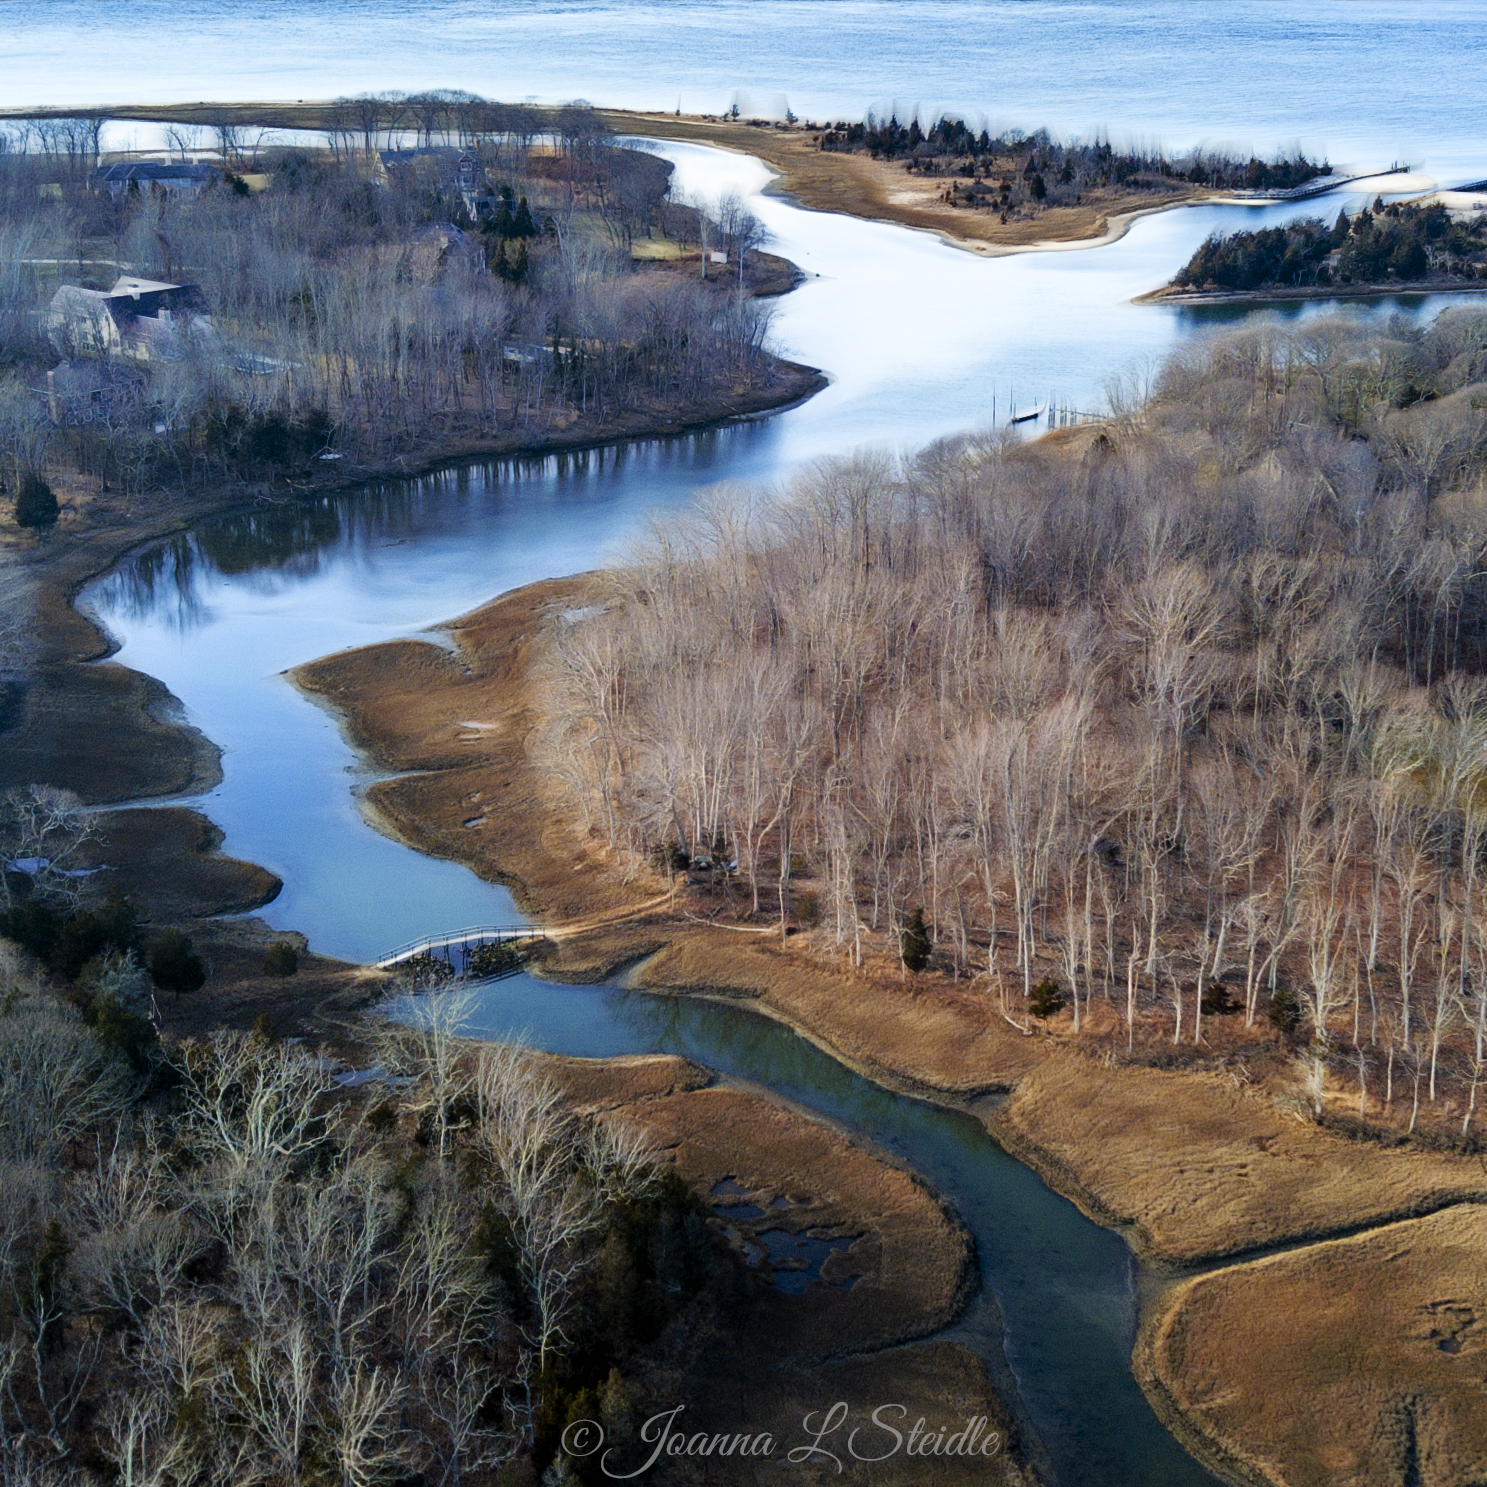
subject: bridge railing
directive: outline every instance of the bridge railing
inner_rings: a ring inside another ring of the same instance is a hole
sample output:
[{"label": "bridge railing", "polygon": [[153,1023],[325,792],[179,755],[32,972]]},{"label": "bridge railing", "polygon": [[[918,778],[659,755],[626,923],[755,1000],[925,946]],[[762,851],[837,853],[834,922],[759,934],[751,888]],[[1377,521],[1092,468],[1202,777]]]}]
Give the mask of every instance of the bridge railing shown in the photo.
[{"label": "bridge railing", "polygon": [[1299,186],[1290,188],[1236,188],[1230,194],[1245,200],[1282,202],[1303,200],[1337,191],[1356,182],[1385,176],[1409,173],[1410,166],[1394,164],[1386,170],[1370,171],[1343,177],[1328,176],[1316,178]]},{"label": "bridge railing", "polygon": [[467,953],[483,946],[500,943],[516,943],[544,938],[544,933],[539,927],[525,926],[474,926],[409,941],[387,952],[373,963],[378,969],[389,969],[423,955],[432,955],[437,951],[458,948]]}]

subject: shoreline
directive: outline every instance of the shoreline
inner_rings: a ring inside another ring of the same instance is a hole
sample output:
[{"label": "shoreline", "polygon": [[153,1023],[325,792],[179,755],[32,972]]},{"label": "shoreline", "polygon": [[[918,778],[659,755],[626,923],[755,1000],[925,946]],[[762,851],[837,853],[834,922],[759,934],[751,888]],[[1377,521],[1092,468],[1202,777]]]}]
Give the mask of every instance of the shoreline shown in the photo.
[{"label": "shoreline", "polygon": [[[290,680],[340,719],[354,747],[384,768],[406,771],[375,785],[377,813],[408,846],[458,860],[506,883],[526,911],[560,931],[600,897],[608,909],[626,899],[640,911],[634,921],[567,939],[533,972],[554,980],[593,982],[616,976],[632,991],[736,1003],[789,1028],[860,1076],[897,1094],[973,1115],[1000,1146],[1101,1227],[1120,1233],[1143,1269],[1134,1375],[1166,1427],[1209,1469],[1243,1487],[1256,1483],[1240,1455],[1230,1459],[1142,1369],[1139,1341],[1194,1279],[1231,1271],[1244,1273],[1275,1258],[1481,1204],[1487,1191],[1468,1161],[1415,1152],[1399,1163],[1283,1117],[1246,1092],[1222,1088],[1203,1070],[1105,1069],[1052,1034],[1023,1038],[960,999],[948,1014],[958,1036],[914,1040],[909,1034],[946,1010],[935,1002],[957,994],[883,985],[810,962],[787,946],[654,912],[654,883],[614,884],[597,852],[557,815],[526,760],[526,741],[541,720],[530,669],[540,658],[544,615],[594,600],[595,574],[516,590],[441,628],[455,644],[453,654],[418,640],[338,654],[296,669]],[[478,849],[457,824],[474,786],[496,834]],[[1131,1157],[1111,1131],[1131,1132],[1152,1151],[1152,1181],[1123,1175]],[[453,746],[453,728],[470,716],[502,719],[477,745]],[[1224,1173],[1259,1167],[1272,1156],[1278,1165],[1234,1188]],[[1190,1126],[1164,1148],[1162,1128]],[[1207,1131],[1218,1124],[1235,1128],[1216,1138]]]},{"label": "shoreline", "polygon": [[1269,303],[1299,303],[1318,300],[1383,298],[1417,295],[1461,294],[1487,296],[1487,280],[1470,284],[1454,280],[1444,282],[1356,286],[1352,285],[1280,287],[1233,291],[1179,290],[1168,286],[1133,297],[1131,304],[1188,305],[1263,305]]},{"label": "shoreline", "polygon": [[[409,480],[482,463],[538,461],[652,440],[688,437],[763,418],[802,403],[830,384],[821,370],[775,357],[775,384],[757,392],[682,409],[668,419],[639,414],[600,426],[585,421],[533,438],[530,431],[444,447],[366,467],[344,462],[319,480],[286,482],[275,490],[236,484],[136,500],[69,473],[58,479],[57,492],[71,510],[56,529],[36,537],[9,526],[0,533],[0,553],[35,584],[35,654],[22,674],[23,695],[0,738],[0,788],[39,781],[76,790],[88,805],[110,812],[132,811],[130,839],[152,851],[159,874],[158,895],[142,896],[137,906],[150,922],[155,901],[166,908],[159,923],[213,921],[222,913],[250,914],[276,897],[281,884],[258,865],[208,851],[217,888],[192,913],[180,914],[202,877],[198,851],[174,848],[174,841],[202,839],[155,808],[163,802],[207,831],[211,822],[191,804],[220,783],[222,749],[185,718],[179,702],[162,683],[145,673],[111,661],[120,646],[99,619],[78,603],[83,591],[136,553],[220,517],[366,491],[387,480]],[[236,874],[240,887],[223,898],[222,878]]]},{"label": "shoreline", "polygon": [[[759,158],[776,174],[766,191],[806,210],[837,213],[935,235],[951,247],[987,257],[1099,247],[1120,240],[1139,217],[1180,207],[1241,201],[1224,191],[1180,185],[1167,200],[1143,204],[1140,194],[1114,195],[1106,202],[1048,209],[1047,213],[1005,224],[991,214],[944,206],[932,193],[923,200],[893,200],[891,186],[901,184],[893,169],[856,152],[822,152],[808,144],[810,132],[803,126],[598,107],[594,112],[618,135],[697,143]],[[330,102],[261,101],[107,105],[87,112],[112,119],[145,123],[206,123],[224,119],[236,124],[324,133]],[[66,116],[68,111],[44,108],[0,109],[0,120]]]}]

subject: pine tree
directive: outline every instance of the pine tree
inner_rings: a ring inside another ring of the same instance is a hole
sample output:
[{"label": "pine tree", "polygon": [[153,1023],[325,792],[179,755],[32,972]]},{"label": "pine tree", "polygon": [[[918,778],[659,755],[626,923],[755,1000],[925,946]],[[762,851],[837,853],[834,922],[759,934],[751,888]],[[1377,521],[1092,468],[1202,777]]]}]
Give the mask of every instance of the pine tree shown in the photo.
[{"label": "pine tree", "polygon": [[273,944],[265,955],[264,972],[266,976],[287,978],[296,974],[298,969],[298,955],[295,946],[285,940]]},{"label": "pine tree", "polygon": [[150,949],[149,971],[156,985],[162,989],[180,993],[198,990],[206,981],[206,971],[191,942],[184,934],[175,930],[165,930]]},{"label": "pine tree", "polygon": [[1050,977],[1046,977],[1033,987],[1029,995],[1029,1009],[1033,1015],[1041,1019],[1052,1017],[1066,1005],[1066,1001],[1056,981]]},{"label": "pine tree", "polygon": [[53,526],[58,519],[59,507],[54,494],[45,481],[36,472],[28,472],[22,479],[15,503],[15,518],[19,526],[36,529]]},{"label": "pine tree", "polygon": [[901,957],[905,969],[914,973],[922,971],[928,963],[932,947],[922,908],[916,908],[900,937]]}]

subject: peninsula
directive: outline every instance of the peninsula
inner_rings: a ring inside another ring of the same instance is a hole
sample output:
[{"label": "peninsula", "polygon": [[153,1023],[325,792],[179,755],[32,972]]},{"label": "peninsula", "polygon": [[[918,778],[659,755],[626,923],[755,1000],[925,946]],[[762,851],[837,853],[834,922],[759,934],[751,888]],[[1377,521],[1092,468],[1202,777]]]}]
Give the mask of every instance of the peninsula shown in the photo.
[{"label": "peninsula", "polygon": [[[1279,197],[1324,183],[1329,166],[1300,157],[1260,160],[1198,150],[1172,157],[1156,149],[1114,146],[1108,140],[1060,141],[1044,130],[975,131],[958,117],[817,122],[602,109],[592,113],[612,135],[687,140],[758,156],[780,174],[770,189],[814,210],[840,212],[936,233],[957,246],[985,254],[1112,241],[1145,212],[1212,199]],[[108,111],[111,118],[152,122],[239,149],[263,129],[301,129],[371,149],[377,141],[411,136],[454,143],[480,137],[560,137],[586,109],[503,104],[445,91],[293,103],[130,105]]]},{"label": "peninsula", "polygon": [[[1480,578],[1453,599],[1452,624],[1431,623],[1437,573],[1481,570],[1481,315],[1457,311],[1417,338],[1388,339],[1347,321],[1207,343],[1170,363],[1144,409],[1021,447],[942,446],[900,473],[866,459],[816,472],[748,518],[713,508],[632,567],[520,590],[447,627],[455,649],[414,640],[325,658],[295,673],[391,777],[367,796],[385,831],[507,882],[560,944],[545,972],[565,981],[620,973],[637,990],[745,998],[873,1079],[980,1114],[1001,1142],[1158,1267],[1229,1267],[1171,1292],[1154,1310],[1138,1362],[1152,1400],[1192,1449],[1233,1480],[1306,1481],[1315,1441],[1350,1439],[1366,1482],[1387,1482],[1397,1434],[1429,1423],[1445,1482],[1467,1470],[1484,1436],[1480,1349],[1468,1324],[1487,1304],[1460,1259],[1487,1190],[1479,1158],[1482,1010],[1474,903],[1481,775]],[[1360,1286],[1370,1293],[1380,1400],[1337,1379],[1287,1392],[1284,1430],[1241,1408],[1270,1365],[1244,1341],[1253,1326],[1296,1359],[1351,1355],[1362,1334],[1334,1298]],[[1414,1329],[1420,1273],[1390,1256],[1428,1255],[1453,1277],[1447,1309]],[[1463,1366],[1425,1368],[1419,1349],[1446,1351]]]},{"label": "peninsula", "polygon": [[1438,199],[1385,204],[1381,197],[1351,217],[1341,211],[1333,223],[1310,217],[1281,226],[1211,237],[1168,285],[1143,300],[1221,303],[1256,298],[1270,299],[1367,296],[1402,292],[1487,292],[1487,216],[1479,209],[1451,208]]}]

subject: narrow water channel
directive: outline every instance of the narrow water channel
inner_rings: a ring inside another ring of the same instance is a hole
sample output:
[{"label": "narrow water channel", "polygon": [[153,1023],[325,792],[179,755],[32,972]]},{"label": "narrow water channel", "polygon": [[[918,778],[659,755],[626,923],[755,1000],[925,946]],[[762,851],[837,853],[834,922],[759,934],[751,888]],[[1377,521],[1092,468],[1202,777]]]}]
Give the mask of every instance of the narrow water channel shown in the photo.
[{"label": "narrow water channel", "polygon": [[[1130,296],[1160,285],[1213,229],[1296,212],[1294,208],[1196,208],[1141,220],[1123,241],[1099,250],[980,260],[918,233],[799,210],[786,201],[754,196],[780,251],[811,276],[778,306],[774,338],[786,354],[827,370],[833,385],[798,410],[702,436],[646,442],[569,458],[489,464],[215,521],[133,557],[82,597],[121,645],[116,659],[162,680],[224,754],[223,784],[194,802],[225,830],[225,850],[277,871],[286,889],[262,915],[274,926],[302,930],[318,951],[360,961],[413,936],[516,917],[508,895],[456,865],[420,856],[376,834],[359,815],[355,793],[370,777],[329,718],[285,682],[284,669],[336,650],[416,633],[520,584],[585,569],[620,553],[649,520],[685,505],[701,486],[722,481],[777,482],[809,460],[871,444],[908,452],[933,438],[991,422],[1015,398],[1097,407],[1105,380],[1151,363],[1212,321],[1185,311],[1131,305]],[[523,1032],[535,1046],[584,1056],[667,1050],[756,1082],[871,1135],[952,1197],[975,1236],[983,1275],[1005,1314],[1007,1358],[1059,1482],[1094,1487],[1166,1487],[1210,1481],[1155,1420],[1129,1373],[1137,1278],[1128,1250],[999,1150],[975,1120],[878,1090],[786,1030],[736,1007],[548,985],[522,976],[491,989],[474,1032],[491,1037]],[[733,185],[757,194],[768,178],[757,161],[697,147],[672,146],[681,189],[706,197]],[[1429,318],[1446,302],[1418,296],[1352,312]],[[990,1357],[998,1340],[974,1308],[960,1332]]]},{"label": "narrow water channel", "polygon": [[570,987],[520,976],[487,987],[468,1030],[475,1036],[519,1040],[552,1052],[587,1057],[660,1052],[682,1055],[722,1073],[746,1079],[865,1134],[912,1166],[951,1200],[974,1236],[984,1292],[994,1297],[1005,1329],[1005,1343],[993,1309],[976,1300],[950,1336],[996,1365],[1002,1349],[1057,1484],[1069,1487],[1194,1487],[1214,1481],[1160,1425],[1132,1376],[1129,1363],[1137,1317],[1136,1266],[1124,1240],[1093,1223],[995,1144],[975,1117],[895,1094],[854,1073],[784,1026],[737,1005],[628,992],[611,987]]}]

